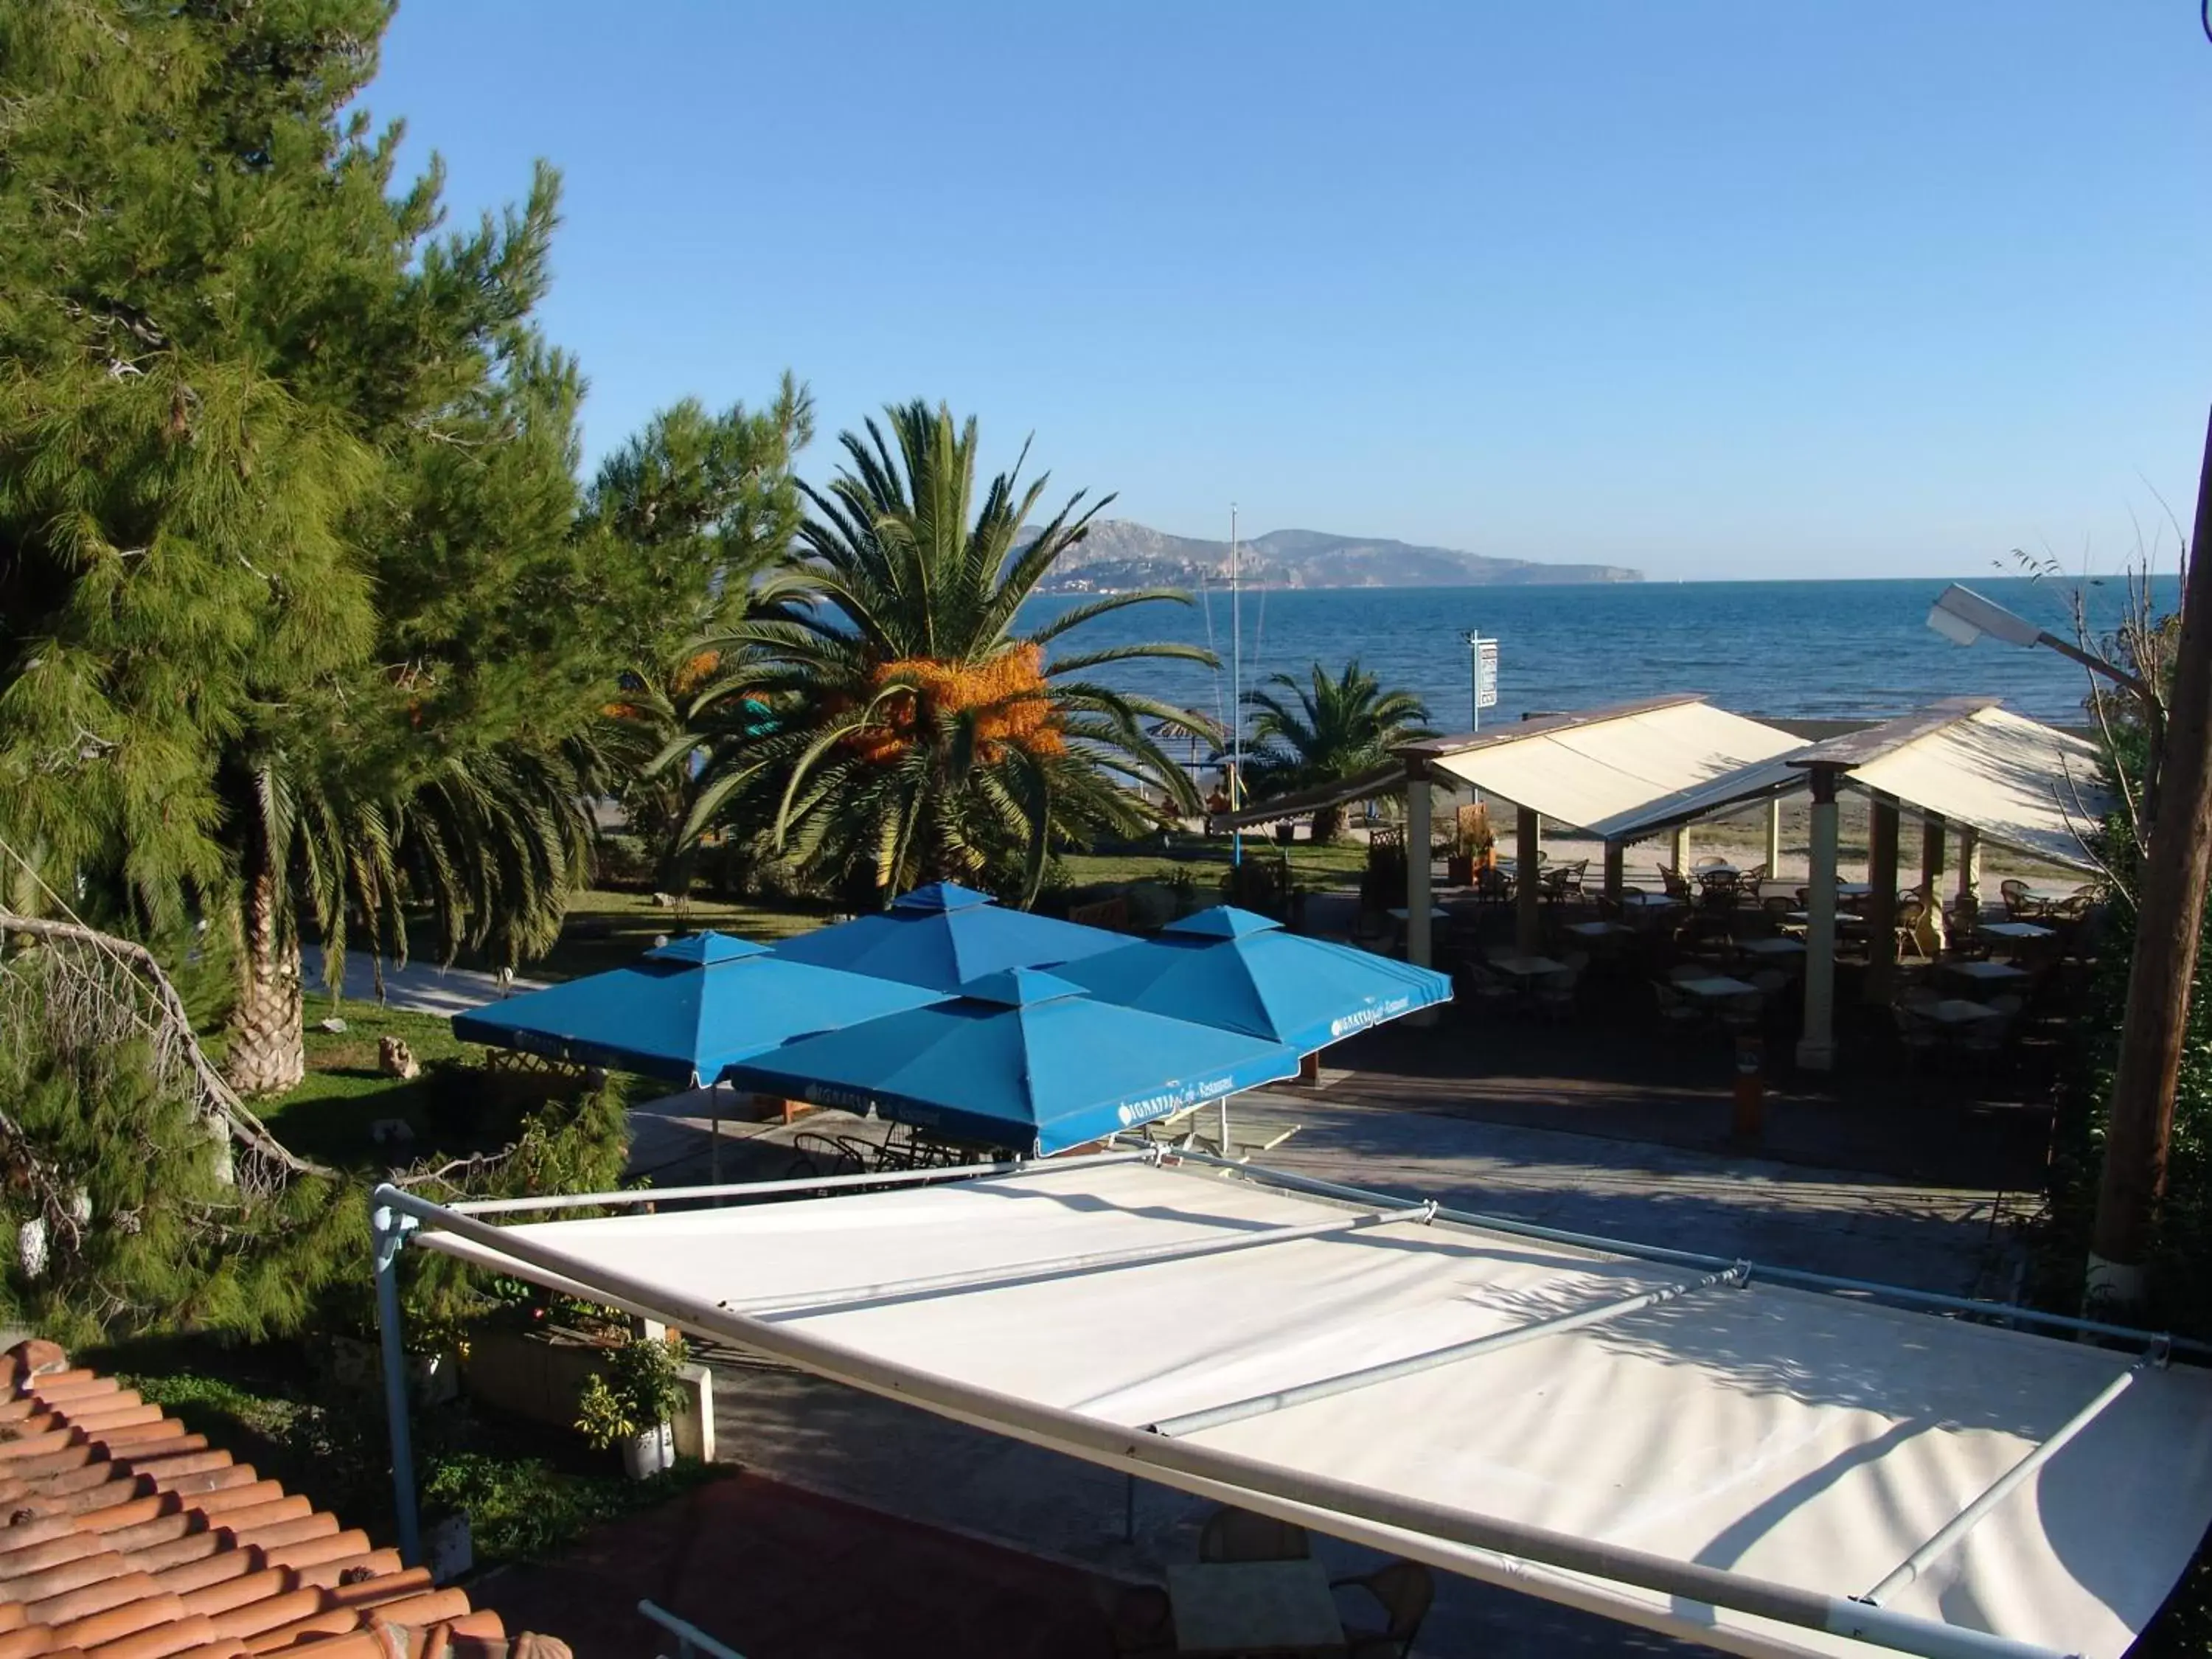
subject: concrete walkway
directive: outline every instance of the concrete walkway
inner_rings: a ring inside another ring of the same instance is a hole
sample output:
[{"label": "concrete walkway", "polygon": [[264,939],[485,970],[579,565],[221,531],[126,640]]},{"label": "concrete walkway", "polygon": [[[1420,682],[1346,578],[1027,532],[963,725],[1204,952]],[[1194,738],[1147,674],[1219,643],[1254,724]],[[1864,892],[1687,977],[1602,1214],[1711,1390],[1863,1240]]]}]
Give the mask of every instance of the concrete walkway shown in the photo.
[{"label": "concrete walkway", "polygon": [[[413,960],[402,966],[387,959],[382,961],[383,1004],[394,1008],[449,1017],[510,995],[545,988],[548,981],[518,976],[504,983],[494,974]],[[379,962],[373,953],[350,951],[346,956],[343,992],[345,998],[368,1002],[380,1001],[376,983]],[[318,945],[302,946],[303,979],[310,988],[321,985],[323,978],[323,952]]]}]

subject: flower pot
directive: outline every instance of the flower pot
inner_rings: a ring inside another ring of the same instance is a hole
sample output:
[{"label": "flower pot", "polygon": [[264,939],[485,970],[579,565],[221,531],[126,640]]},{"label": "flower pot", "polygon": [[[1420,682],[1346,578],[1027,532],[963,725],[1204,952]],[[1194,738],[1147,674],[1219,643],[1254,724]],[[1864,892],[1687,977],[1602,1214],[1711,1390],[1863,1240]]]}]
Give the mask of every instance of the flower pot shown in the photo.
[{"label": "flower pot", "polygon": [[1474,860],[1472,855],[1454,854],[1447,858],[1447,881],[1449,885],[1464,886],[1472,884],[1474,878]]},{"label": "flower pot", "polygon": [[622,1450],[624,1472],[632,1480],[644,1480],[672,1467],[674,1459],[672,1427],[666,1421],[623,1443]]}]

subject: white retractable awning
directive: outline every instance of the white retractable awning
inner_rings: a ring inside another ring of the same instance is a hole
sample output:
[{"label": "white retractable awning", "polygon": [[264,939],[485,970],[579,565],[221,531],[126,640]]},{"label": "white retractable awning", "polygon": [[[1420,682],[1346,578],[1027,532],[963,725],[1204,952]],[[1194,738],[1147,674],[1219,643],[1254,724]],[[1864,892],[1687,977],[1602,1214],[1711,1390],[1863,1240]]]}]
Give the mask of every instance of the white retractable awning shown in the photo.
[{"label": "white retractable awning", "polygon": [[[2100,757],[2093,744],[1987,703],[1893,745],[1875,747],[1870,757],[1852,766],[1844,781],[1856,787],[1887,795],[1910,807],[1974,828],[1984,837],[2064,866],[2087,871],[2098,868],[2082,845],[2113,804],[2100,779]],[[1855,734],[1862,741],[1876,734]]]},{"label": "white retractable awning", "polygon": [[2151,1358],[1748,1278],[1725,1262],[1596,1243],[1359,1194],[1206,1161],[1163,1168],[1157,1152],[1024,1167],[957,1182],[781,1203],[495,1225],[383,1188],[377,1201],[420,1218],[427,1247],[633,1309],[965,1421],[1484,1578],[1744,1654],[2045,1654],[2118,1659],[2180,1575],[2212,1516],[2212,1377]]},{"label": "white retractable awning", "polygon": [[1779,728],[1713,707],[1699,698],[1676,698],[1532,720],[1473,739],[1414,745],[1405,753],[1419,753],[1432,774],[1473,786],[1484,793],[1536,811],[1554,823],[1609,840],[1619,834],[1618,826],[1651,813],[1743,769],[1801,749],[1803,740]]},{"label": "white retractable awning", "polygon": [[1769,799],[1805,792],[1813,767],[1832,765],[1844,786],[1890,797],[1907,810],[1972,828],[1984,838],[2069,868],[2094,869],[2081,841],[2112,807],[2095,747],[2084,739],[2004,710],[1989,698],[1960,698],[1826,742],[1802,745],[1613,822],[1610,836],[1632,842]]}]

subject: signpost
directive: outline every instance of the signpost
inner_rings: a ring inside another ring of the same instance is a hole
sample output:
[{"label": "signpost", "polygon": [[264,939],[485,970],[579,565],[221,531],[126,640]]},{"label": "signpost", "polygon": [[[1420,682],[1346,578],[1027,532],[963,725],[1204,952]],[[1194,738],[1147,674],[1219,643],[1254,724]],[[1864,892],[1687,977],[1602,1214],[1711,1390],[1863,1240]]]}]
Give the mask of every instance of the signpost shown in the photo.
[{"label": "signpost", "polygon": [[1471,630],[1463,636],[1472,653],[1473,696],[1471,731],[1480,731],[1481,711],[1498,703],[1498,641],[1495,638],[1486,638]]}]

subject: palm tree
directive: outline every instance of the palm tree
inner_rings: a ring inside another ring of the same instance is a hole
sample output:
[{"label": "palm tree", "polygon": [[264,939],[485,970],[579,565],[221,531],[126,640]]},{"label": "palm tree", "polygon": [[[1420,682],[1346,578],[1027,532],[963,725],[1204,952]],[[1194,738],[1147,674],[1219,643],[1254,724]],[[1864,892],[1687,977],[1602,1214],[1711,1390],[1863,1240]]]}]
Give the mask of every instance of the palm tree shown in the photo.
[{"label": "palm tree", "polygon": [[[1245,781],[1258,797],[1322,787],[1351,778],[1385,763],[1395,745],[1434,735],[1425,726],[1431,713],[1416,694],[1401,689],[1387,690],[1353,658],[1334,679],[1318,661],[1312,665],[1307,685],[1284,672],[1269,675],[1262,688],[1245,693],[1244,704],[1257,713],[1252,726],[1256,746],[1245,758]],[[1342,807],[1334,804],[1316,809],[1311,817],[1313,842],[1332,842],[1342,827]]]},{"label": "palm tree", "polygon": [[918,399],[840,437],[846,460],[826,490],[802,485],[810,507],[799,540],[820,602],[788,617],[753,618],[706,642],[727,670],[695,703],[729,714],[702,773],[687,831],[764,832],[821,885],[878,904],[917,881],[962,878],[1028,904],[1036,895],[1051,850],[1105,833],[1138,834],[1153,821],[1137,789],[1162,790],[1187,812],[1198,810],[1194,788],[1153,735],[1191,730],[1187,713],[1084,677],[1106,664],[1173,657],[1212,664],[1211,653],[1179,644],[1131,644],[1048,656],[1048,650],[1088,622],[1133,605],[1190,596],[1170,589],[1102,596],[1025,633],[1018,628],[1020,606],[1111,497],[1083,509],[1080,491],[1039,530],[1027,530],[1048,481],[1020,482],[1021,460],[975,495],[976,425]]}]

